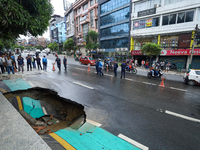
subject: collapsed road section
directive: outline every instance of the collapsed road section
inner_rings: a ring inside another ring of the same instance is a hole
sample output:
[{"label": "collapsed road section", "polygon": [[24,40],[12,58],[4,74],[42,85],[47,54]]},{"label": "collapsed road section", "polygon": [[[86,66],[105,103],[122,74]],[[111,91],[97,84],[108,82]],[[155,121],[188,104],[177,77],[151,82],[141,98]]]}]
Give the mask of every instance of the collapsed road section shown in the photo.
[{"label": "collapsed road section", "polygon": [[72,101],[71,100],[60,97],[55,91],[48,89],[36,87],[37,88],[32,88],[25,90],[21,90],[5,93],[4,94],[4,95],[9,101],[24,118],[32,127],[39,135],[43,135],[55,132],[64,128],[69,127],[76,129],[78,129],[81,125],[85,123],[86,119],[86,114],[85,116],[84,108],[82,105]]}]

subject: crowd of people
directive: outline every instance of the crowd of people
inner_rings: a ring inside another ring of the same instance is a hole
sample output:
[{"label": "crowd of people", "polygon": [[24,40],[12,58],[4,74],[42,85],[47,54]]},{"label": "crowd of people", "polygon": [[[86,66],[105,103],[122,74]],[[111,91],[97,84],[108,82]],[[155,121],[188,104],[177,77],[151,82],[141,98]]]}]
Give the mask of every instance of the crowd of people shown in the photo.
[{"label": "crowd of people", "polygon": [[[1,72],[3,75],[6,71],[9,75],[12,72],[14,75],[18,68],[18,72],[24,72],[24,59],[21,55],[21,53],[15,60],[15,55],[10,53],[5,52],[0,54],[0,64]],[[32,71],[32,69],[36,69],[36,63],[37,65],[38,70],[42,70],[46,71],[47,69],[47,64],[48,62],[46,56],[43,56],[42,60],[39,56],[39,53],[36,53],[36,57],[32,55],[28,54],[26,58],[25,57],[26,61],[27,71]],[[59,72],[61,68],[61,61],[59,57],[57,56],[54,64],[57,63],[57,67],[59,68]],[[63,60],[64,69],[66,70],[67,66],[67,59],[65,56]],[[43,67],[41,66],[43,65]],[[42,62],[42,65],[41,64]]]}]

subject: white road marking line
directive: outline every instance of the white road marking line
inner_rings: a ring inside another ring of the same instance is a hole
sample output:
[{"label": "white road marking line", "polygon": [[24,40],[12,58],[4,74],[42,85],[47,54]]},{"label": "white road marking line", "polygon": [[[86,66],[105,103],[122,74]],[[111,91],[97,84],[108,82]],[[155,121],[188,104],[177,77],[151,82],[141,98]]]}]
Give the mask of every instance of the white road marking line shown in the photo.
[{"label": "white road marking line", "polygon": [[133,81],[133,79],[125,78],[125,80]]},{"label": "white road marking line", "polygon": [[182,91],[187,92],[187,90],[177,88],[171,87],[169,88],[172,89]]},{"label": "white road marking line", "polygon": [[200,122],[200,120],[190,117],[186,116],[176,113],[166,110],[165,113],[171,115],[182,118],[183,119],[184,119],[196,122]]},{"label": "white road marking line", "polygon": [[75,69],[79,70],[86,71],[86,69],[76,68]]},{"label": "white road marking line", "polygon": [[117,136],[124,140],[130,143],[143,150],[148,150],[149,148],[133,140],[122,134],[120,134]]},{"label": "white road marking line", "polygon": [[94,125],[98,127],[100,127],[102,124],[99,123],[88,119],[86,119],[86,123],[87,122]]},{"label": "white road marking line", "polygon": [[46,110],[45,107],[42,107],[43,113],[46,115],[48,115]]},{"label": "white road marking line", "polygon": [[147,82],[143,82],[144,84],[153,85],[157,85],[152,83]]},{"label": "white road marking line", "polygon": [[76,82],[72,82],[74,83],[82,86],[90,89],[94,89],[94,88],[83,84]]},{"label": "white road marking line", "polygon": [[103,75],[108,76],[114,77],[112,76],[114,75],[105,74]]}]

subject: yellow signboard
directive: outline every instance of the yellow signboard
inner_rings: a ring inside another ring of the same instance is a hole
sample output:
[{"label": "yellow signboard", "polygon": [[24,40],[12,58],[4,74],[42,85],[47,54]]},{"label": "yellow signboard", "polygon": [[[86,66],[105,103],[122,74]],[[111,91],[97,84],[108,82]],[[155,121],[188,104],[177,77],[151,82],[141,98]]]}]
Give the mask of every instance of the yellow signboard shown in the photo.
[{"label": "yellow signboard", "polygon": [[152,19],[147,19],[146,22],[146,27],[151,27],[152,25]]}]

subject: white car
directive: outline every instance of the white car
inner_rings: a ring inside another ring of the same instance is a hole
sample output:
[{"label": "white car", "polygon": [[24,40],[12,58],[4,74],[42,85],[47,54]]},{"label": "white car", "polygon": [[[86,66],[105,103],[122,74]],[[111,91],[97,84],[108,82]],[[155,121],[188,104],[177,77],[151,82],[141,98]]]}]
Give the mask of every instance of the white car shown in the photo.
[{"label": "white car", "polygon": [[186,75],[185,73],[184,79],[185,83],[190,84],[188,85],[192,85],[199,84],[200,86],[200,69],[190,69],[187,73]]}]

